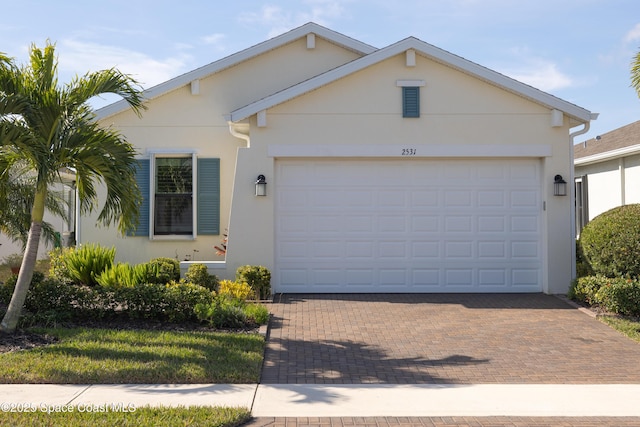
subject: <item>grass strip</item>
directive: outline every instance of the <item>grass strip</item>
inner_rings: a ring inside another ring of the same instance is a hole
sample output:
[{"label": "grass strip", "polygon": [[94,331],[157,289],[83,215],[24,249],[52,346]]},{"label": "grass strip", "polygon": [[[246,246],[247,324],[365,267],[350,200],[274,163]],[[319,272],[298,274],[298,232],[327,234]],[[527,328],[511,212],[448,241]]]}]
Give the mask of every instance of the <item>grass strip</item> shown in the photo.
[{"label": "grass strip", "polygon": [[607,315],[599,316],[598,317],[599,320],[634,340],[640,342],[640,319],[636,319]]},{"label": "grass strip", "polygon": [[241,334],[204,331],[171,331],[47,328],[30,331],[55,336],[59,340],[54,344],[29,350],[0,354],[0,383],[22,383],[27,384],[48,383],[71,384],[155,384],[178,383],[188,384],[207,383],[226,383],[231,384],[256,383],[259,379],[265,338],[257,334]]},{"label": "grass strip", "polygon": [[58,426],[75,427],[164,427],[184,426],[195,427],[232,427],[239,426],[251,418],[248,410],[244,408],[212,407],[200,407],[196,406],[184,407],[151,407],[145,406],[128,412],[120,411],[89,412],[84,408],[79,408],[70,412],[39,410],[30,413],[18,412],[0,412],[0,426],[27,427]]}]

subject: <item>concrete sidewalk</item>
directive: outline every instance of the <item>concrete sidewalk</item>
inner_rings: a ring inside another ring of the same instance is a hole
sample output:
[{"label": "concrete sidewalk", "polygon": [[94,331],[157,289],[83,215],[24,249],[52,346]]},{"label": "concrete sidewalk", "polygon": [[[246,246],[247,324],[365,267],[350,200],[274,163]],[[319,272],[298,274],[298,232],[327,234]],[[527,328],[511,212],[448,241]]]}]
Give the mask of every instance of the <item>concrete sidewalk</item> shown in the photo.
[{"label": "concrete sidewalk", "polygon": [[113,411],[124,410],[145,406],[229,406],[250,408],[254,417],[451,417],[455,416],[560,417],[640,417],[640,407],[637,403],[637,397],[640,393],[640,384],[558,384],[504,384],[456,385],[329,385],[307,384],[232,385],[214,384],[158,385],[11,385],[0,385],[1,410],[5,411],[14,408],[31,408],[54,411],[58,408],[71,407],[75,408],[106,407]]}]

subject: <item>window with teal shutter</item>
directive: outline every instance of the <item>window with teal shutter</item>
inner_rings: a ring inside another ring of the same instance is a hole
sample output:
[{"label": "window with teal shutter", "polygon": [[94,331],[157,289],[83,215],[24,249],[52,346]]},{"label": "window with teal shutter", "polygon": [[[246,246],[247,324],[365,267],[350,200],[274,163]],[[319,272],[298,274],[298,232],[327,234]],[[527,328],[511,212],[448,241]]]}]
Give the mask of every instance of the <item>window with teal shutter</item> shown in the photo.
[{"label": "window with teal shutter", "polygon": [[420,87],[414,86],[408,86],[406,87],[402,87],[403,105],[403,118],[416,118],[420,117]]},{"label": "window with teal shutter", "polygon": [[149,236],[149,213],[150,205],[149,201],[150,193],[150,161],[147,159],[139,159],[139,166],[136,172],[136,181],[139,189],[142,195],[142,202],[139,208],[139,220],[137,228],[129,235],[138,236]]},{"label": "window with teal shutter", "polygon": [[220,159],[216,158],[199,158],[197,165],[197,235],[220,235]]}]

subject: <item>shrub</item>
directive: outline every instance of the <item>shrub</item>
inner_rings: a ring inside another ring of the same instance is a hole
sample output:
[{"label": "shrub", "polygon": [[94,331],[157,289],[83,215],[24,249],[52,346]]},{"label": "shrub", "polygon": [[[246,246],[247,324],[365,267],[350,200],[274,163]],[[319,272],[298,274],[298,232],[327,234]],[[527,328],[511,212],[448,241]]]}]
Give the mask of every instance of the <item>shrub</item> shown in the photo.
[{"label": "shrub", "polygon": [[591,305],[596,304],[598,301],[596,295],[601,286],[605,285],[609,279],[601,275],[596,276],[587,276],[581,277],[573,281],[568,293],[568,297],[572,299],[584,302]]},{"label": "shrub", "polygon": [[140,318],[151,319],[156,319],[161,318],[164,311],[164,305],[163,301],[165,285],[154,283],[144,283],[134,287],[123,287],[115,289],[113,297],[115,301],[123,312],[127,314],[129,318],[134,319]]},{"label": "shrub", "polygon": [[251,321],[258,325],[263,325],[268,323],[269,317],[269,313],[268,309],[264,306],[259,304],[248,304],[244,307],[244,311],[249,321]]},{"label": "shrub", "polygon": [[242,302],[224,295],[218,295],[212,303],[208,304],[199,304],[195,306],[194,312],[199,320],[207,322],[216,328],[224,328],[237,329],[245,327],[248,321],[247,316],[244,311]]},{"label": "shrub", "polygon": [[245,282],[253,289],[255,296],[259,299],[268,299],[271,294],[271,288],[270,284],[271,280],[271,274],[267,267],[246,265],[238,268],[236,272],[236,281]]},{"label": "shrub", "polygon": [[147,272],[147,276],[145,282],[149,283],[166,284],[172,281],[178,281],[180,278],[180,264],[178,260],[166,257],[161,257],[150,260],[147,264],[148,271]]},{"label": "shrub", "polygon": [[215,275],[209,274],[208,269],[204,264],[191,264],[185,274],[185,281],[191,283],[202,286],[208,289],[213,291],[217,291],[219,283],[218,284],[218,279]]},{"label": "shrub", "polygon": [[105,248],[95,244],[88,244],[74,250],[64,251],[61,256],[66,269],[65,273],[75,284],[84,284],[89,286],[93,286],[97,285],[96,277],[112,266],[115,256],[115,248]]},{"label": "shrub", "polygon": [[222,296],[227,297],[241,301],[244,301],[253,296],[254,292],[248,284],[243,282],[226,280],[222,280],[219,284],[218,294]]},{"label": "shrub", "polygon": [[177,322],[193,320],[197,320],[194,309],[199,304],[211,304],[215,298],[215,293],[204,287],[196,284],[183,282],[171,282],[165,286],[164,310],[163,317],[170,322]]},{"label": "shrub", "polygon": [[615,208],[604,213],[595,218],[585,226],[580,235],[580,247],[585,258],[594,273],[612,277],[626,276],[631,277],[640,277],[640,204],[635,204]]},{"label": "shrub", "polygon": [[120,287],[132,287],[140,284],[144,282],[148,275],[148,264],[139,264],[132,266],[127,263],[117,263],[106,270],[96,277],[96,282],[106,289],[114,289]]},{"label": "shrub", "polygon": [[636,280],[621,278],[615,279],[611,279],[597,291],[596,297],[599,304],[606,310],[617,314],[633,316],[640,316],[640,283]]}]

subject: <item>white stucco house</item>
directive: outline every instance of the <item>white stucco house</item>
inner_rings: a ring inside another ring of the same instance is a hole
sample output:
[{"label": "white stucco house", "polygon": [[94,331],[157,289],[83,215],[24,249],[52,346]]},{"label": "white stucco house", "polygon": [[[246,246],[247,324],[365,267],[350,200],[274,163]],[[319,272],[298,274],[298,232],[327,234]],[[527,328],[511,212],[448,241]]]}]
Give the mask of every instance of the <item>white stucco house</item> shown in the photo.
[{"label": "white stucco house", "polygon": [[578,233],[590,220],[612,208],[629,204],[640,203],[640,188],[637,184],[640,180],[640,120],[578,144],[574,148],[576,211],[576,224]]},{"label": "white stucco house", "polygon": [[[222,278],[232,278],[239,265],[264,265],[272,271],[272,287],[275,293],[504,292],[565,293],[574,274],[574,208],[570,184],[566,196],[554,195],[554,176],[559,175],[570,183],[573,176],[572,154],[574,137],[585,132],[595,116],[587,110],[412,37],[379,49],[310,22],[303,26],[146,90],[149,108],[140,120],[121,101],[97,111],[102,124],[116,126],[140,151],[139,185],[146,197],[140,225],[134,236],[118,237],[114,230],[94,227],[95,218],[80,219],[77,241],[115,245],[120,261],[141,262],[160,256],[210,261],[210,270]],[[228,229],[227,256],[216,257],[214,248]]]}]

